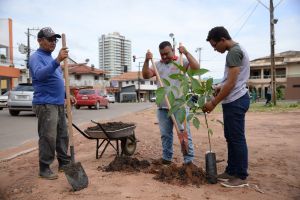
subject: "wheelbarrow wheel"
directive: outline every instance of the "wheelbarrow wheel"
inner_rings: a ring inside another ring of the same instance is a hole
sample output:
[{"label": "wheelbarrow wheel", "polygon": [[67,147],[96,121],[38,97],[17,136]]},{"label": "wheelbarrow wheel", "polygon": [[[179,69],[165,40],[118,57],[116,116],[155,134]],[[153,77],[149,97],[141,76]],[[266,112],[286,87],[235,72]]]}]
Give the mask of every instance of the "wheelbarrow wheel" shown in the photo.
[{"label": "wheelbarrow wheel", "polygon": [[128,156],[129,156],[133,155],[136,149],[136,139],[134,135],[130,136],[129,136],[121,140],[121,143],[122,153]]}]

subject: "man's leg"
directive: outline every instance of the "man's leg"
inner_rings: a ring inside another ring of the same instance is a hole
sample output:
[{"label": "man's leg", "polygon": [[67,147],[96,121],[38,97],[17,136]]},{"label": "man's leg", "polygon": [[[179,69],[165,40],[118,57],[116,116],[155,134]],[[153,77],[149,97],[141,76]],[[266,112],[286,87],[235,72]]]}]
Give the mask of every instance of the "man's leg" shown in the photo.
[{"label": "man's leg", "polygon": [[38,122],[39,148],[39,160],[40,172],[40,176],[49,179],[53,179],[57,178],[57,176],[53,174],[49,167],[52,162],[53,162],[55,154],[56,144],[57,123],[58,117],[58,111],[56,106],[50,105],[36,105],[35,104],[34,109],[38,118]]},{"label": "man's leg", "polygon": [[162,157],[164,160],[171,161],[173,157],[173,124],[171,119],[168,115],[168,110],[166,109],[158,109],[157,112],[157,117],[159,122],[159,126],[161,135],[161,139],[163,151],[163,153]]},{"label": "man's leg", "polygon": [[62,167],[70,162],[70,156],[67,155],[69,143],[68,131],[67,128],[65,112],[64,106],[62,105],[63,106],[58,106],[58,121],[57,132],[56,147],[57,157],[59,164],[60,167]]}]

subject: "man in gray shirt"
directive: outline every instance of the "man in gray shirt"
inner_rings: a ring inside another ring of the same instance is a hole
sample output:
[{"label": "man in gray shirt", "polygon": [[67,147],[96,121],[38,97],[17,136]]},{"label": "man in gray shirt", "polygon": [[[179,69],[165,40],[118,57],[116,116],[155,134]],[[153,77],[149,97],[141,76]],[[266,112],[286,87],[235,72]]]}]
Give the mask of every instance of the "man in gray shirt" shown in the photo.
[{"label": "man in gray shirt", "polygon": [[[161,139],[163,151],[162,152],[162,158],[155,161],[155,164],[163,164],[167,165],[170,164],[173,157],[173,123],[170,116],[168,116],[168,109],[167,105],[164,100],[159,106],[158,104],[157,117],[159,122],[159,126],[161,134]],[[172,46],[169,41],[165,41],[159,44],[159,51],[161,56],[161,60],[155,63],[156,66],[161,79],[167,79],[171,84],[171,85],[179,87],[180,83],[178,80],[170,79],[169,75],[176,73],[180,73],[180,70],[171,62],[173,61],[179,64],[179,57],[175,56],[175,52],[172,50]],[[187,68],[196,69],[200,68],[199,64],[193,56],[187,51],[185,47],[180,46],[178,51],[187,57],[183,59],[183,66]],[[188,122],[186,127],[188,136],[188,153],[183,155],[185,164],[191,164],[194,158],[194,149],[189,125]],[[149,62],[153,57],[152,52],[147,52],[142,72],[144,78],[148,79],[156,75],[155,70],[149,66]],[[171,90],[173,88],[165,86],[167,90]],[[179,125],[181,130],[183,130],[183,126]],[[175,90],[174,92],[175,95],[179,95]],[[175,119],[177,113],[175,111]],[[162,87],[160,84],[158,87]]]},{"label": "man in gray shirt", "polygon": [[239,44],[232,40],[227,30],[223,27],[215,27],[209,31],[207,38],[213,48],[220,53],[224,53],[228,51],[226,58],[224,76],[221,84],[215,88],[216,92],[216,96],[205,104],[202,111],[209,113],[216,107],[216,105],[222,101],[224,128],[224,134],[227,142],[228,154],[227,166],[224,173],[218,175],[218,180],[223,181],[221,184],[226,187],[243,187],[248,184],[246,180],[248,175],[247,171],[248,167],[248,150],[245,135],[245,116],[250,104],[250,100],[246,86],[250,73],[250,65],[247,53]]}]

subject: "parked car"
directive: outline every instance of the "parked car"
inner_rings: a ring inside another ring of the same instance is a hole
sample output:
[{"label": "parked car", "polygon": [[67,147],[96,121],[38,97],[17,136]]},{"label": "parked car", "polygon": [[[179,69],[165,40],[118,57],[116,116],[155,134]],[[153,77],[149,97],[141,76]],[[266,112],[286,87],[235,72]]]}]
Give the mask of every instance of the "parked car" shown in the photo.
[{"label": "parked car", "polygon": [[115,103],[115,96],[112,94],[108,94],[106,97],[106,98],[109,102],[110,103]]},{"label": "parked car", "polygon": [[76,109],[80,109],[80,107],[84,106],[88,106],[89,110],[90,109],[93,107],[98,110],[100,107],[101,106],[108,108],[109,103],[107,99],[105,97],[104,92],[98,89],[80,89],[76,96],[76,102],[77,100],[75,107]]},{"label": "parked car", "polygon": [[21,83],[16,87],[9,91],[7,104],[8,106],[10,115],[15,116],[17,116],[20,112],[21,111],[32,111],[32,105],[33,95],[34,89],[31,83]]},{"label": "parked car", "polygon": [[8,95],[9,92],[8,91],[6,92],[2,95],[0,95],[0,110],[2,110],[2,109],[7,107]]},{"label": "parked car", "polygon": [[150,101],[151,102],[156,102],[156,96],[155,96],[151,98]]}]

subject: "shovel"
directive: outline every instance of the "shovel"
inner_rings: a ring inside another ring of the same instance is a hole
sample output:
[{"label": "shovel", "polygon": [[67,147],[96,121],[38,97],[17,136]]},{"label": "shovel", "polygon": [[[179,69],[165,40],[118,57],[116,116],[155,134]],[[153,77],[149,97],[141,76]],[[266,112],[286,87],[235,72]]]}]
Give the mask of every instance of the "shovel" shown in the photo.
[{"label": "shovel", "polygon": [[[188,136],[186,131],[184,130],[180,130],[176,120],[174,114],[172,114],[171,117],[172,120],[176,130],[179,141],[181,146],[181,150],[184,156],[188,154]],[[154,69],[156,76],[161,86],[163,87],[163,83],[161,79],[156,66],[153,60],[154,59],[151,59],[152,65]],[[169,100],[167,96],[168,95],[165,95],[165,99],[168,109],[172,108],[171,107]]]},{"label": "shovel", "polygon": [[[70,96],[69,79],[68,70],[68,66],[67,59],[65,59],[64,62],[64,72],[65,84],[66,96],[67,108],[68,128],[69,138],[70,142],[70,146],[71,162],[66,166],[64,168],[65,175],[69,183],[72,187],[74,191],[77,191],[86,188],[88,185],[88,178],[80,162],[75,163],[75,159],[74,144],[73,138],[72,119],[71,107]],[[65,34],[62,34],[62,47],[66,49],[66,39]]]},{"label": "shovel", "polygon": [[216,184],[217,182],[217,174],[216,159],[216,155],[213,151],[212,153],[211,147],[210,134],[208,126],[207,115],[208,114],[204,113],[206,125],[208,132],[209,147],[209,151],[207,151],[205,155],[206,171],[206,178],[208,182],[212,184]]}]

